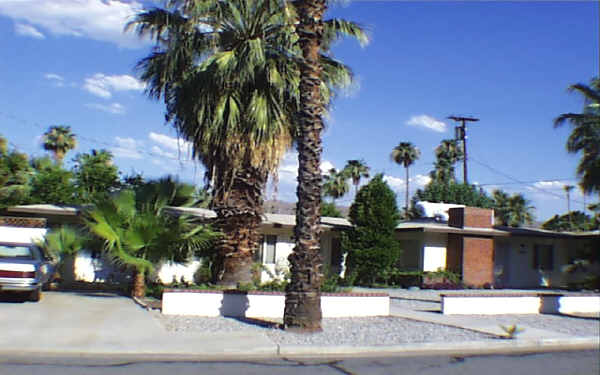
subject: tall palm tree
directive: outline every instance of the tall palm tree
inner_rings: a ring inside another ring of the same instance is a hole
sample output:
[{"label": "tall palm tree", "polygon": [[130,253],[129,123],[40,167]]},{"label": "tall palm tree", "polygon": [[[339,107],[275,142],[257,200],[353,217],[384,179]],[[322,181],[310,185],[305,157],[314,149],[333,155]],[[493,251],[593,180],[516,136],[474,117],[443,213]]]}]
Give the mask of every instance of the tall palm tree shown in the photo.
[{"label": "tall palm tree", "polygon": [[299,136],[297,142],[298,156],[299,160],[295,235],[296,243],[292,253],[288,258],[291,271],[291,279],[286,291],[284,314],[284,327],[301,331],[320,331],[322,318],[320,292],[323,275],[320,253],[320,223],[321,177],[320,165],[322,150],[321,134],[323,127],[322,115],[324,110],[324,104],[321,99],[322,73],[323,69],[319,58],[324,32],[323,17],[327,7],[327,0],[298,0],[297,5],[299,21],[296,29],[302,54],[303,62],[300,69],[300,81]]},{"label": "tall palm tree", "polygon": [[571,213],[570,200],[570,195],[571,191],[575,188],[573,185],[564,185],[563,188],[566,194],[567,200],[567,212],[569,216],[569,223],[571,227],[572,225]]},{"label": "tall palm tree", "polygon": [[346,165],[343,170],[346,175],[352,179],[352,182],[355,188],[355,195],[358,191],[358,186],[360,182],[361,178],[369,178],[369,168],[363,160],[348,160]]},{"label": "tall palm tree", "polygon": [[145,274],[151,272],[158,261],[165,259],[180,261],[188,260],[194,253],[208,249],[218,234],[185,215],[174,216],[165,212],[167,207],[172,205],[183,206],[191,206],[194,186],[180,184],[170,179],[162,179],[148,184],[136,191],[124,190],[108,199],[100,201],[84,215],[84,221],[90,232],[104,242],[104,249],[116,262],[132,269],[134,274],[131,292],[134,297],[143,297],[145,288]]},{"label": "tall palm tree", "polygon": [[344,171],[338,171],[334,168],[331,168],[328,173],[324,178],[324,182],[322,187],[324,196],[328,196],[332,198],[335,207],[335,200],[344,196],[349,191],[349,187],[347,182],[348,176]]},{"label": "tall palm tree", "polygon": [[584,99],[584,108],[582,113],[563,113],[554,120],[554,128],[561,126],[566,122],[570,123],[572,127],[572,131],[567,141],[566,148],[569,153],[582,153],[582,157],[577,168],[577,172],[581,179],[581,185],[586,193],[600,193],[600,79],[594,78],[589,86],[581,83],[571,85],[568,90],[582,95]]},{"label": "tall palm tree", "polygon": [[57,164],[61,164],[67,152],[77,147],[76,135],[71,132],[71,126],[57,125],[50,127],[43,135],[43,148],[46,150],[51,152]]},{"label": "tall palm tree", "polygon": [[400,142],[397,146],[393,148],[391,155],[391,159],[396,163],[404,166],[406,171],[406,180],[405,203],[405,215],[409,214],[408,213],[409,199],[409,166],[414,164],[416,160],[418,160],[420,156],[420,152],[419,149],[409,142]]},{"label": "tall palm tree", "polygon": [[[211,207],[217,212],[217,225],[224,234],[218,246],[222,264],[219,283],[229,285],[251,282],[252,253],[258,248],[258,230],[263,210],[263,192],[269,173],[276,170],[283,155],[291,146],[298,133],[296,115],[300,99],[298,87],[302,63],[295,33],[296,11],[291,3],[272,0],[234,0],[230,1],[170,1],[173,10],[153,9],[139,14],[128,27],[134,27],[139,35],[150,35],[157,43],[155,51],[139,63],[142,79],[148,83],[149,97],[165,100],[167,118],[182,137],[192,143],[194,156],[205,165],[207,179],[212,188]],[[333,94],[333,88],[349,82],[351,77],[349,69],[329,56],[326,49],[319,56],[324,65],[321,101],[327,103]],[[331,41],[345,34],[362,36],[362,30],[353,23],[339,20],[328,24]]]}]

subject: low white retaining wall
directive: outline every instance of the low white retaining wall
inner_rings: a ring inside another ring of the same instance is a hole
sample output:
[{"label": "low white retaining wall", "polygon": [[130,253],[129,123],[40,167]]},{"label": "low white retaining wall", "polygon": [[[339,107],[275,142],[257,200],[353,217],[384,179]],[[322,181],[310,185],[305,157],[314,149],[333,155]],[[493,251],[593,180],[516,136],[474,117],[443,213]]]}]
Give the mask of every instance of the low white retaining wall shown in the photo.
[{"label": "low white retaining wall", "polygon": [[595,313],[600,313],[600,295],[566,295],[551,293],[509,294],[498,294],[441,294],[442,313],[449,315],[453,314],[462,315],[482,314],[487,315],[512,314],[537,314],[544,313],[548,314]]},{"label": "low white retaining wall", "polygon": [[[190,315],[210,317],[225,316],[255,318],[282,318],[284,312],[285,294],[276,292],[255,292],[191,290],[168,289],[163,292],[162,303],[162,313],[169,315]],[[337,317],[351,317],[384,316],[389,315],[389,295],[382,293],[365,294],[359,293],[343,293],[337,294],[323,293],[321,299],[322,314],[324,318]]]}]

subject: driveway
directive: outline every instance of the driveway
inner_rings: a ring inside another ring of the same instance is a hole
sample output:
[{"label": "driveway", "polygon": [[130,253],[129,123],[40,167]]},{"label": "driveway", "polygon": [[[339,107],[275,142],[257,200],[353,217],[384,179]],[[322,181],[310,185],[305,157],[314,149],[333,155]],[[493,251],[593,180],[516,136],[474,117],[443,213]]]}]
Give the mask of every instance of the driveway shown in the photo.
[{"label": "driveway", "polygon": [[158,353],[169,354],[221,353],[225,350],[236,351],[276,352],[276,345],[269,341],[266,336],[241,332],[208,335],[202,332],[186,335],[176,335],[166,330],[155,317],[158,312],[150,312],[140,307],[129,298],[110,293],[84,292],[45,292],[42,300],[38,303],[22,302],[9,298],[0,298],[0,326],[2,330],[0,337],[0,353],[20,355],[29,352],[66,355],[71,354],[145,354]]}]

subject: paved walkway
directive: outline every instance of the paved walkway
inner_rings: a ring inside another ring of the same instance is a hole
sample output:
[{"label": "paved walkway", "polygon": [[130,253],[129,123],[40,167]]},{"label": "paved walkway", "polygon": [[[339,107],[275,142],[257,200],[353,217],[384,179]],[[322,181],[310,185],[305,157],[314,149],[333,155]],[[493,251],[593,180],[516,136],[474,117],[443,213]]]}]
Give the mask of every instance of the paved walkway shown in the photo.
[{"label": "paved walkway", "polygon": [[[528,327],[516,340],[497,340],[481,342],[451,343],[424,343],[385,347],[305,347],[281,346],[274,343],[264,334],[258,333],[254,330],[206,334],[202,332],[176,335],[164,329],[151,313],[137,305],[129,298],[106,293],[70,293],[48,292],[40,303],[30,303],[0,302],[0,323],[3,331],[0,337],[0,354],[7,356],[53,355],[66,356],[135,356],[170,359],[201,358],[229,358],[297,356],[385,355],[448,353],[481,353],[570,349],[598,349],[600,339],[592,337],[575,337],[557,332]],[[449,317],[436,312],[420,311],[395,307],[391,312],[394,316],[469,329],[491,334],[503,334],[497,324],[470,321],[469,316]]]}]

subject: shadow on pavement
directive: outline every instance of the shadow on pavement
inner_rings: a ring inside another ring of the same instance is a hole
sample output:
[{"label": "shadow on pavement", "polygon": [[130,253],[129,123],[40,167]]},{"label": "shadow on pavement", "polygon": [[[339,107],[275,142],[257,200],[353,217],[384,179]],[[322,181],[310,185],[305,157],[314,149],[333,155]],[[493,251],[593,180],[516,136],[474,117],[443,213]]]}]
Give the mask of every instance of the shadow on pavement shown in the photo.
[{"label": "shadow on pavement", "polygon": [[23,303],[27,301],[27,298],[25,294],[15,293],[0,293],[0,302],[3,303]]}]

